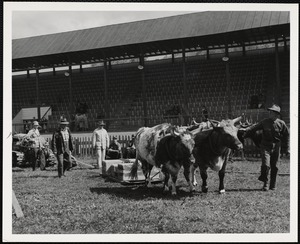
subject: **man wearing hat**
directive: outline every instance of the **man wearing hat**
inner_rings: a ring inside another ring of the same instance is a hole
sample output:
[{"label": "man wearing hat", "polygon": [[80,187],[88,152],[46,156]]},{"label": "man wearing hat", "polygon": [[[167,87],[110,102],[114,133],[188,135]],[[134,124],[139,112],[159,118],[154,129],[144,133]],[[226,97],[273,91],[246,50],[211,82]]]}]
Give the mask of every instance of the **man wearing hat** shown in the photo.
[{"label": "man wearing hat", "polygon": [[29,131],[26,136],[25,139],[28,139],[31,143],[31,149],[34,150],[30,154],[29,160],[31,164],[33,171],[35,171],[35,169],[37,166],[37,162],[39,155],[39,154],[41,151],[40,149],[42,145],[41,146],[40,139],[40,133],[38,128],[41,127],[38,122],[39,121],[34,121],[33,124],[33,128],[30,130]]},{"label": "man wearing hat", "polygon": [[121,144],[117,141],[117,137],[115,136],[113,136],[113,140],[109,146],[108,150],[107,151],[107,156],[111,159],[117,159],[121,158],[122,154],[121,153]]},{"label": "man wearing hat", "polygon": [[124,153],[124,158],[135,158],[136,154],[136,149],[134,143],[135,139],[135,135],[132,135],[127,147]]},{"label": "man wearing hat", "polygon": [[98,126],[93,132],[92,137],[92,145],[95,150],[96,150],[97,154],[97,160],[98,168],[101,169],[101,165],[103,160],[105,159],[106,151],[109,145],[109,137],[107,132],[104,128],[105,124],[104,121],[100,120],[97,122]]},{"label": "man wearing hat", "polygon": [[258,130],[262,130],[263,132],[262,139],[260,147],[261,151],[262,162],[261,169],[261,174],[258,179],[264,183],[263,188],[264,192],[268,190],[268,177],[269,171],[271,168],[270,178],[270,182],[269,189],[275,190],[276,180],[277,173],[278,169],[276,165],[279,158],[280,152],[287,154],[289,153],[289,130],[286,125],[284,121],[280,119],[280,107],[275,104],[270,108],[268,108],[269,112],[269,118],[264,119],[260,122],[246,129],[246,134],[245,132],[244,137],[246,137]]},{"label": "man wearing hat", "polygon": [[65,176],[65,170],[66,170],[70,169],[72,165],[71,158],[71,152],[73,151],[72,136],[70,131],[68,127],[66,126],[70,123],[65,119],[67,118],[63,118],[60,122],[60,127],[53,133],[52,142],[52,149],[54,154],[56,155],[58,163],[58,177],[61,178],[61,176]]}]

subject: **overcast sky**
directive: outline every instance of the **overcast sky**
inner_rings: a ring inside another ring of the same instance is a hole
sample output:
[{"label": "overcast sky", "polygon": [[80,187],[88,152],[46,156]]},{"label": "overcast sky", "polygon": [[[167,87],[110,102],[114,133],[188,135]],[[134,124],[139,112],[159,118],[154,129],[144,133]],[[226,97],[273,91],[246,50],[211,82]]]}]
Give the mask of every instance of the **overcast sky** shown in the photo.
[{"label": "overcast sky", "polygon": [[283,10],[282,6],[274,4],[225,4],[217,3],[213,4],[193,3],[141,3],[137,2],[127,3],[76,2],[6,2],[4,6],[5,13],[11,13],[11,16],[4,15],[4,21],[11,19],[7,26],[11,27],[11,35],[12,39],[63,32],[96,27],[148,19],[152,19],[195,12],[208,11],[230,11],[234,10],[238,11],[261,10],[274,10]]},{"label": "overcast sky", "polygon": [[170,11],[104,11],[33,11],[14,11],[12,14],[12,38],[14,39],[47,34],[90,28],[115,24],[142,20],[159,18],[169,16],[180,15],[192,12]]}]

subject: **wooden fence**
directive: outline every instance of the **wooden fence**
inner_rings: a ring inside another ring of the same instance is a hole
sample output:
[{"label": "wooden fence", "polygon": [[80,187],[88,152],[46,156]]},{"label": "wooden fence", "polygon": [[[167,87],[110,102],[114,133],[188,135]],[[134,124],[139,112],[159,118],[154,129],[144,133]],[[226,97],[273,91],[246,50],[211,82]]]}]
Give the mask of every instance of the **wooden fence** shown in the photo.
[{"label": "wooden fence", "polygon": [[[74,156],[81,157],[88,157],[92,156],[94,152],[92,146],[92,133],[89,134],[91,135],[85,134],[80,134],[82,135],[77,134],[73,135],[73,143],[74,149],[72,153]],[[126,132],[122,133],[109,133],[110,141],[112,141],[113,136],[117,136],[117,139],[119,143],[120,143],[122,148],[126,148],[135,132]],[[49,143],[51,146],[51,139],[52,135],[42,135]]]},{"label": "wooden fence", "polygon": [[[92,139],[92,134],[80,134],[82,135],[76,134],[78,135],[73,135],[73,140],[74,150],[72,154],[77,157],[89,157],[93,156]],[[243,152],[244,156],[241,152],[236,152],[234,156],[239,158],[246,157],[255,158],[260,157],[260,152],[259,148],[256,147],[252,141],[253,140],[246,138],[244,144],[244,148]],[[126,148],[131,139],[131,136],[135,134],[135,132],[126,132],[120,133],[114,132],[116,133],[109,133],[110,141],[112,141],[112,136],[117,136],[118,142],[121,144],[122,148]],[[48,136],[45,136],[48,141],[51,142],[51,138],[48,134]]]}]

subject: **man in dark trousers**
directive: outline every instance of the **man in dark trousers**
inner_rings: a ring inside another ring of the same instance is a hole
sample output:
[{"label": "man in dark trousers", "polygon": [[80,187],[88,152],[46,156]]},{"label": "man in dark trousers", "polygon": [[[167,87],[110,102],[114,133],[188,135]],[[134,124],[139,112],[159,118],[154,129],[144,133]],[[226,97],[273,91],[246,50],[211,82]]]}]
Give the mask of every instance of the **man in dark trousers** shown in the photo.
[{"label": "man in dark trousers", "polygon": [[270,181],[269,190],[275,190],[276,180],[278,168],[277,167],[277,162],[279,159],[280,152],[282,153],[289,154],[289,131],[284,121],[279,119],[280,115],[280,107],[274,104],[271,108],[268,108],[269,112],[269,118],[263,119],[261,122],[246,129],[246,134],[245,132],[244,137],[246,137],[258,130],[262,130],[263,132],[261,144],[260,146],[261,150],[262,163],[261,168],[261,174],[258,179],[264,183],[262,191],[268,191],[268,178],[269,170],[271,169],[270,177]]},{"label": "man in dark trousers", "polygon": [[58,163],[58,177],[61,178],[61,176],[65,176],[65,170],[69,170],[72,166],[71,157],[71,152],[73,151],[72,138],[71,132],[67,126],[69,123],[64,117],[60,122],[60,126],[57,131],[56,130],[53,134],[52,141],[52,149],[54,154],[56,155]]}]

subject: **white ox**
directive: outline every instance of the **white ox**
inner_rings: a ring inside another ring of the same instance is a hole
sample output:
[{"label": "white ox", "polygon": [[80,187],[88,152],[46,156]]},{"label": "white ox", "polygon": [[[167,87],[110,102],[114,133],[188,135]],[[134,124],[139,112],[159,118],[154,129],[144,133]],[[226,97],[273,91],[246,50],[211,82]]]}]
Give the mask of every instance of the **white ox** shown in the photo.
[{"label": "white ox", "polygon": [[150,175],[152,167],[155,166],[155,161],[156,149],[158,141],[165,135],[170,132],[172,125],[168,123],[164,123],[151,127],[142,127],[136,132],[134,144],[136,148],[136,160],[132,167],[131,172],[131,176],[132,178],[136,177],[136,174],[138,166],[138,159],[142,164],[142,169],[146,179],[146,185],[148,181],[148,186],[151,186],[151,180]]}]

